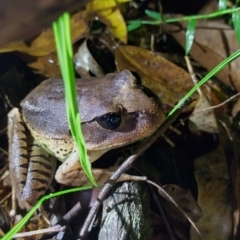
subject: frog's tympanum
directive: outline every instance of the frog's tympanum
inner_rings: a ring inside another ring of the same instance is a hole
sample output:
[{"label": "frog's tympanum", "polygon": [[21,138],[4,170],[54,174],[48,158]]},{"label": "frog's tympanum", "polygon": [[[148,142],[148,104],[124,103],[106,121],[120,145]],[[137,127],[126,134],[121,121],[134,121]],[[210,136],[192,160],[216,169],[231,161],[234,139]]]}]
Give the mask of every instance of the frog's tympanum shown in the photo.
[{"label": "frog's tympanum", "polygon": [[[27,208],[37,200],[48,188],[52,180],[56,165],[56,158],[63,162],[57,171],[55,177],[58,182],[68,184],[75,185],[79,184],[76,178],[76,173],[80,172],[81,168],[78,158],[78,152],[75,146],[70,132],[66,114],[63,83],[61,79],[48,79],[35,88],[21,103],[22,110],[14,109],[9,113],[9,146],[10,171],[14,189],[21,207]],[[137,84],[135,78],[129,71],[125,70],[117,74],[109,74],[104,77],[98,78],[77,79],[77,100],[79,109],[81,113],[81,121],[83,134],[85,138],[88,154],[91,162],[93,162],[106,152],[112,149],[135,142],[151,134],[163,122],[164,116],[161,105],[154,97],[149,90]]]}]

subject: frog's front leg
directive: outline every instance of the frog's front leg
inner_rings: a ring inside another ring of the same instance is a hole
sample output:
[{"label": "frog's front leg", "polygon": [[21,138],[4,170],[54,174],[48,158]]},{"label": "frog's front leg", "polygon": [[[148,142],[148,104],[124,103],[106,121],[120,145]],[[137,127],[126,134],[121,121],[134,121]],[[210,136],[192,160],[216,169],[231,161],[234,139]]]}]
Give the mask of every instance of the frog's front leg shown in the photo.
[{"label": "frog's front leg", "polygon": [[[58,168],[56,173],[55,178],[59,183],[64,184],[70,186],[85,186],[92,185],[92,183],[91,183],[82,169],[80,164],[79,161],[79,157],[78,152],[75,147],[74,151],[66,161],[62,163],[62,165]],[[108,180],[113,173],[112,168],[110,170],[108,169],[92,169],[92,172],[93,176],[99,187],[103,186]],[[123,174],[118,180],[118,182],[123,181],[141,181],[146,180],[146,177],[142,177],[129,175],[127,174]],[[89,151],[88,154],[90,162],[94,162],[96,160],[106,152],[107,151]]]},{"label": "frog's front leg", "polygon": [[34,204],[38,198],[44,194],[49,187],[53,178],[56,166],[56,159],[40,147],[31,135],[24,122],[22,118],[21,114],[17,108],[13,108],[8,115],[8,126],[9,148],[9,166],[13,189],[15,190],[18,201],[21,208],[30,208],[32,204]]},{"label": "frog's front leg", "polygon": [[[74,147],[71,154],[59,167],[56,172],[55,177],[56,181],[62,184],[64,184],[70,186],[82,186],[91,185],[91,184],[88,180],[85,173],[84,172],[81,167],[79,159],[79,154],[78,150],[76,146],[74,146]],[[90,162],[94,162],[95,161],[99,158],[105,153],[107,152],[107,150],[104,150],[100,151],[88,151],[88,157]],[[98,178],[97,174],[93,177]],[[94,176],[94,172],[93,170],[93,174]]]}]

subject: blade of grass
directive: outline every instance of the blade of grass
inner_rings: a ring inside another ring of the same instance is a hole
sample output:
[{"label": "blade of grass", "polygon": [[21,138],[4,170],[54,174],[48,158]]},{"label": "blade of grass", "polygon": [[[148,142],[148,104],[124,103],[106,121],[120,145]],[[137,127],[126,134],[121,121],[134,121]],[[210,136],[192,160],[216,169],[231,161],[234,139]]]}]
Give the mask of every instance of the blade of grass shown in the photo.
[{"label": "blade of grass", "polygon": [[196,27],[196,19],[191,19],[188,24],[188,25],[186,33],[186,40],[185,53],[186,57],[189,53],[191,49],[194,38],[194,35]]},{"label": "blade of grass", "polygon": [[156,20],[161,20],[161,14],[158,12],[157,12],[150,10],[145,10],[145,14],[150,17]]},{"label": "blade of grass", "polygon": [[232,19],[235,32],[239,47],[240,45],[240,16],[239,12],[235,12],[233,13],[232,14]]},{"label": "blade of grass", "polygon": [[65,93],[67,114],[69,124],[72,135],[75,143],[79,150],[79,154],[80,162],[82,168],[93,185],[97,185],[92,174],[91,169],[91,165],[88,159],[87,152],[83,135],[81,130],[80,119],[80,115],[78,111],[78,105],[77,107],[76,97],[75,78],[72,60],[73,58],[73,54],[70,34],[70,16],[68,13],[64,13],[59,19],[59,20],[53,23],[53,28],[55,37],[56,45],[60,67],[64,82]]},{"label": "blade of grass", "polygon": [[167,118],[171,116],[188,98],[201,86],[208,80],[218,72],[229,63],[236,59],[236,58],[240,57],[240,50],[237,51],[223,61],[218,65],[210,72],[200,81],[186,94],[172,110],[168,115]]},{"label": "blade of grass", "polygon": [[141,28],[142,23],[141,25],[141,21],[134,21],[134,23],[130,23],[130,21],[127,26],[127,30],[128,32],[138,29],[140,26]]},{"label": "blade of grass", "polygon": [[[236,8],[234,8],[222,10],[220,10],[207,14],[201,14],[193,16],[187,16],[176,18],[160,18],[160,14],[157,12],[156,11],[153,18],[157,20],[132,20],[126,23],[132,25],[136,22],[138,25],[139,26],[146,24],[149,25],[158,25],[162,23],[171,23],[183,21],[188,21],[193,19],[197,20],[198,19],[207,19],[212,18],[219,17],[226,14],[231,14],[240,10],[240,7]],[[150,11],[148,10],[144,11],[146,12]],[[158,18],[159,15],[159,20]]]},{"label": "blade of grass", "polygon": [[43,196],[35,205],[34,207],[30,209],[28,213],[6,234],[0,239],[3,240],[8,240],[13,238],[15,234],[19,232],[26,224],[34,213],[41,205],[43,202],[51,198],[61,196],[59,195],[67,194],[80,191],[86,190],[92,188],[92,186],[87,186],[83,187],[79,187],[61,191],[47,195]]}]

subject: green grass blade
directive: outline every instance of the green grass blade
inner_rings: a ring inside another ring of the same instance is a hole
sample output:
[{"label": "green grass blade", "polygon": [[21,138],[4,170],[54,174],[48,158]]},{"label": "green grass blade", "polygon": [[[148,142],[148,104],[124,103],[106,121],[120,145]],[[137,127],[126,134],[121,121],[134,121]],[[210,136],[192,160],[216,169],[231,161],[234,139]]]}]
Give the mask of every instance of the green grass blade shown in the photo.
[{"label": "green grass blade", "polygon": [[92,186],[86,186],[84,187],[79,187],[61,191],[47,195],[46,195],[39,200],[32,209],[30,209],[28,213],[7,233],[0,239],[3,240],[8,240],[13,238],[15,234],[19,232],[27,223],[34,213],[41,205],[43,202],[51,198],[56,197],[62,195],[71,193],[86,190],[92,188]]},{"label": "green grass blade", "polygon": [[156,20],[161,20],[161,14],[158,12],[157,12],[150,10],[145,10],[145,14],[150,17]]},{"label": "green grass blade", "polygon": [[210,72],[197,84],[186,94],[172,110],[168,115],[167,117],[170,117],[185,101],[201,86],[208,80],[223,68],[228,64],[237,58],[240,57],[240,50],[237,51],[223,61],[218,65]]},{"label": "green grass blade", "polygon": [[232,19],[235,32],[239,47],[240,45],[240,16],[239,12],[233,12],[232,15]]},{"label": "green grass blade", "polygon": [[195,30],[196,28],[196,19],[191,19],[188,24],[188,26],[186,32],[186,40],[185,53],[186,57],[189,53],[191,49],[193,43]]},{"label": "green grass blade", "polygon": [[79,150],[79,155],[81,166],[84,171],[89,179],[92,183],[92,184],[96,186],[96,183],[93,177],[91,170],[91,165],[88,159],[87,152],[83,135],[81,130],[80,121],[80,115],[78,112],[78,108],[77,104],[76,99],[75,78],[73,65],[72,61],[73,57],[72,44],[71,46],[70,20],[70,16],[67,12],[61,17],[59,18],[58,22],[54,22],[53,25],[54,33],[56,37],[56,44],[58,55],[59,62],[64,82],[65,91],[66,105],[68,120],[73,138],[75,143]]},{"label": "green grass blade", "polygon": [[[231,14],[240,10],[240,6],[236,8],[227,9],[223,10],[219,10],[211,13],[205,14],[201,14],[192,16],[188,16],[173,18],[164,18],[164,16],[160,19],[156,19],[159,14],[159,16],[161,15],[157,12],[155,12],[156,15],[155,20],[135,20],[143,25],[145,24],[150,25],[158,25],[164,22],[165,23],[171,23],[183,21],[188,21],[194,19],[207,19],[219,17],[226,14]],[[134,24],[134,21],[130,21],[130,23]],[[148,11],[150,10],[146,10],[146,12]],[[152,16],[154,16],[153,13]]]},{"label": "green grass blade", "polygon": [[127,30],[128,32],[133,31],[141,27],[142,25],[141,21],[135,20],[137,21],[129,21],[127,24]]}]

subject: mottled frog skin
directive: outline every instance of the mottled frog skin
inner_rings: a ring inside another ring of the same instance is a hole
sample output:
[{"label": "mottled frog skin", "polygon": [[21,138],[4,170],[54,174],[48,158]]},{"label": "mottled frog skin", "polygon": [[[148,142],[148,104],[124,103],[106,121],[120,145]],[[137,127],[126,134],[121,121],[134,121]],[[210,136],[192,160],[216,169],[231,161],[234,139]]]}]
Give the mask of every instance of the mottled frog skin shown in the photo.
[{"label": "mottled frog skin", "polygon": [[[56,162],[54,157],[63,162],[56,174],[56,178],[59,182],[69,184],[69,179],[65,182],[64,176],[70,177],[69,172],[81,171],[77,151],[70,133],[69,127],[66,114],[63,83],[61,79],[48,79],[35,88],[21,103],[22,110],[14,109],[9,113],[9,137],[10,145],[9,150],[10,166],[10,170],[13,182],[13,186],[16,191],[19,202],[22,207],[28,207],[47,190],[51,182]],[[117,74],[109,74],[104,77],[80,79],[76,81],[78,107],[81,113],[81,121],[83,134],[85,138],[86,144],[91,163],[103,154],[111,149],[126,145],[144,138],[149,135],[159,127],[164,120],[164,116],[161,105],[151,92],[147,89],[137,84],[133,75],[129,71],[125,70]],[[33,173],[39,174],[33,177]],[[33,148],[37,153],[33,153]]]}]

